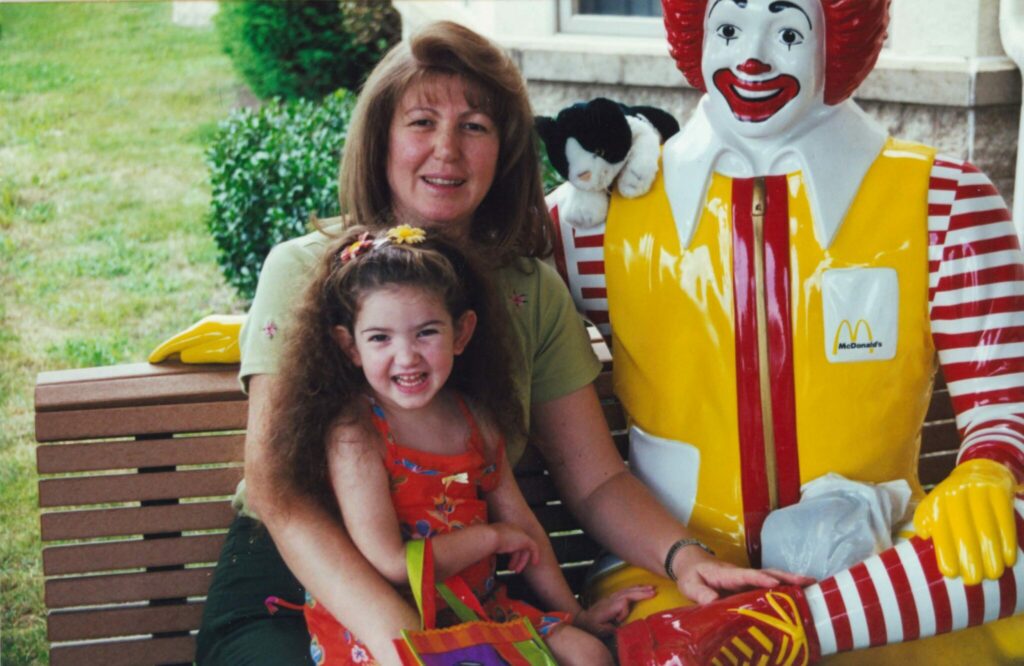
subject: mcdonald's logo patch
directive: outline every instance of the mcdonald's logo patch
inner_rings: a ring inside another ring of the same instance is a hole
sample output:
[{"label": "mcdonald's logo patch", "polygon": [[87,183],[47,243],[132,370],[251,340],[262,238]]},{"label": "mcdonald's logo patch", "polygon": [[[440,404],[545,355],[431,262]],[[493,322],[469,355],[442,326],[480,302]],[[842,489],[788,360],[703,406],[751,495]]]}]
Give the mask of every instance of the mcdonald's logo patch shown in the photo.
[{"label": "mcdonald's logo patch", "polygon": [[874,339],[870,325],[865,319],[859,319],[852,327],[849,321],[844,319],[840,323],[835,333],[832,352],[834,356],[841,350],[847,350],[866,349],[870,353],[883,346],[882,342]]},{"label": "mcdonald's logo patch", "polygon": [[822,302],[824,330],[824,353],[830,362],[835,363],[884,361],[894,358],[897,350],[899,307],[899,285],[897,272],[890,268],[859,268],[855,269],[834,269],[825,271],[822,281]]}]

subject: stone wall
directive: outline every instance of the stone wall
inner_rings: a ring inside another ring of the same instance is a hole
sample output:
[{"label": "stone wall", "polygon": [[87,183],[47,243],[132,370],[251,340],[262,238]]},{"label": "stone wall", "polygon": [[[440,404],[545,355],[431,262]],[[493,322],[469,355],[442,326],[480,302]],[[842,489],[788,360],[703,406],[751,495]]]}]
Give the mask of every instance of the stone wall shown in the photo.
[{"label": "stone wall", "polygon": [[[1020,73],[1001,47],[1000,0],[893,0],[888,41],[877,66],[859,91],[858,102],[895,136],[936,146],[951,156],[969,159],[990,176],[1010,203],[1013,192],[1021,98]],[[403,28],[407,33],[427,21],[443,18],[459,21],[497,40],[512,52],[527,79],[536,112],[549,115],[567,104],[601,95],[629,103],[658,105],[684,121],[700,95],[685,83],[666,52],[664,35],[641,37],[623,27],[629,17],[617,17],[605,35],[593,30],[584,35],[565,22],[564,7],[572,4],[554,0],[394,0],[403,17]],[[1024,220],[1019,220],[1020,230],[1024,234]],[[1008,5],[1022,0],[1002,0]]]}]

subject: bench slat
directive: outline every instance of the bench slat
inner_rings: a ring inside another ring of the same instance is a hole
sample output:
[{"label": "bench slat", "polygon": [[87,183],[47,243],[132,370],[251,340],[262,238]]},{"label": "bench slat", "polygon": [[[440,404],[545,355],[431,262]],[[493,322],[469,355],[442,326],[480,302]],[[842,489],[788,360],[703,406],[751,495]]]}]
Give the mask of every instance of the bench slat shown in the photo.
[{"label": "bench slat", "polygon": [[47,619],[47,636],[50,641],[69,641],[194,630],[199,626],[204,604],[198,602],[161,606],[144,606],[107,609],[94,609],[51,612]]},{"label": "bench slat", "polygon": [[553,481],[548,475],[536,474],[538,475],[520,476],[516,478],[521,491],[529,506],[533,507],[545,505],[546,503],[560,500]]},{"label": "bench slat", "polygon": [[206,594],[212,577],[213,567],[203,567],[190,569],[169,571],[102,575],[51,579],[45,582],[44,591],[47,608],[64,608],[76,606],[94,605],[201,596]]},{"label": "bench slat", "polygon": [[47,547],[43,551],[43,575],[55,575],[100,572],[126,569],[216,562],[225,538],[225,533],[206,535],[156,539],[104,542],[79,545]]},{"label": "bench slat", "polygon": [[41,445],[37,447],[37,468],[40,474],[46,474],[103,470],[230,462],[242,462],[244,435],[230,435],[154,440],[141,440],[79,444],[59,444]]},{"label": "bench slat", "polygon": [[531,509],[547,532],[558,532],[579,529],[579,522],[568,509],[564,504],[558,504],[541,505],[531,507]]},{"label": "bench slat", "polygon": [[225,528],[235,516],[229,501],[212,501],[160,506],[81,510],[43,513],[41,517],[41,535],[44,542],[51,541],[116,536],[128,536],[208,529]]},{"label": "bench slat", "polygon": [[[525,577],[511,575],[499,574],[498,579],[507,586],[510,597],[525,600],[541,607],[544,605],[535,595],[526,582]],[[584,566],[572,566],[561,569],[563,574],[567,581],[571,590],[577,591],[582,590],[588,567]]]},{"label": "bench slat", "polygon": [[954,421],[942,421],[924,424],[922,431],[921,453],[955,452],[959,450],[960,440],[959,434]]},{"label": "bench slat", "polygon": [[35,397],[36,412],[42,412],[154,404],[187,403],[244,399],[237,377],[238,365],[192,365],[170,362],[157,365],[141,363],[40,373],[37,378]]},{"label": "bench slat", "polygon": [[957,453],[955,450],[951,452],[945,452],[922,454],[920,458],[919,467],[919,478],[920,482],[926,489],[945,479],[955,465]]},{"label": "bench slat", "polygon": [[925,420],[927,422],[942,420],[955,419],[955,414],[952,405],[948,390],[944,388],[934,390],[926,415]]},{"label": "bench slat", "polygon": [[155,666],[159,664],[192,663],[194,659],[195,647],[195,639],[192,635],[179,637],[105,642],[73,646],[52,646],[50,657],[50,666],[80,666],[84,664],[102,664],[106,666]]},{"label": "bench slat", "polygon": [[74,410],[36,413],[36,441],[43,442],[120,437],[153,434],[232,430],[245,429],[247,413],[247,400],[186,404],[156,405],[102,409]]},{"label": "bench slat", "polygon": [[595,380],[594,385],[599,398],[603,400],[608,399],[614,399],[612,376],[612,372],[609,370],[605,370],[600,373]]},{"label": "bench slat", "polygon": [[601,547],[590,537],[577,530],[572,533],[551,536],[550,540],[557,559],[559,563],[570,563],[594,560],[602,551]]},{"label": "bench slat", "polygon": [[624,412],[620,404],[616,402],[602,402],[601,407],[610,431],[620,431],[626,428],[627,424]]},{"label": "bench slat", "polygon": [[39,506],[44,507],[72,506],[130,501],[221,496],[232,495],[244,469],[239,467],[150,473],[104,475],[106,476],[42,479],[39,483]]}]

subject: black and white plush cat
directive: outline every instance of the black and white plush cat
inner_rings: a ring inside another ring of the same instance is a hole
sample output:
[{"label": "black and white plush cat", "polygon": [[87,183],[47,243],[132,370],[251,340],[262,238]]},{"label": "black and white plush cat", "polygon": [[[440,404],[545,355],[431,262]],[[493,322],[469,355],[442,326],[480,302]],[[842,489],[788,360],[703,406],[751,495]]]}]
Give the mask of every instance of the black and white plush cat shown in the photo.
[{"label": "black and white plush cat", "polygon": [[548,197],[557,203],[560,219],[577,228],[586,229],[603,223],[607,214],[609,191],[614,182],[620,194],[628,198],[640,196],[648,191],[657,173],[660,144],[680,130],[678,122],[667,112],[653,107],[629,107],[605,98],[597,98],[588,102],[575,104],[560,111],[555,118],[538,116],[535,121],[537,131],[544,143],[552,165],[567,180]]}]

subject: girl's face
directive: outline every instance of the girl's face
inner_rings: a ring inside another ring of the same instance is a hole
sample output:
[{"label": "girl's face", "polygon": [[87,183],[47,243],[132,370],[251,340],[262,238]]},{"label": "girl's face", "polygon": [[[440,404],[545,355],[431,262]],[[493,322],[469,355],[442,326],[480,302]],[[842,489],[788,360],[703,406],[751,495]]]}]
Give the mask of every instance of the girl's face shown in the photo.
[{"label": "girl's face", "polygon": [[335,338],[352,361],[362,369],[378,403],[386,408],[412,410],[425,408],[445,384],[451,372],[454,358],[464,350],[470,339],[476,324],[476,315],[470,309],[454,322],[443,301],[437,293],[413,286],[396,286],[373,291],[363,297],[352,332],[342,326],[335,326]]},{"label": "girl's face", "polygon": [[468,236],[474,213],[490,189],[496,172],[500,143],[496,124],[487,113],[471,107],[466,100],[466,83],[459,76],[436,76],[407,90],[397,107],[390,126],[387,178],[392,197],[393,212],[399,222],[423,226],[444,225],[449,233],[464,237]]}]

